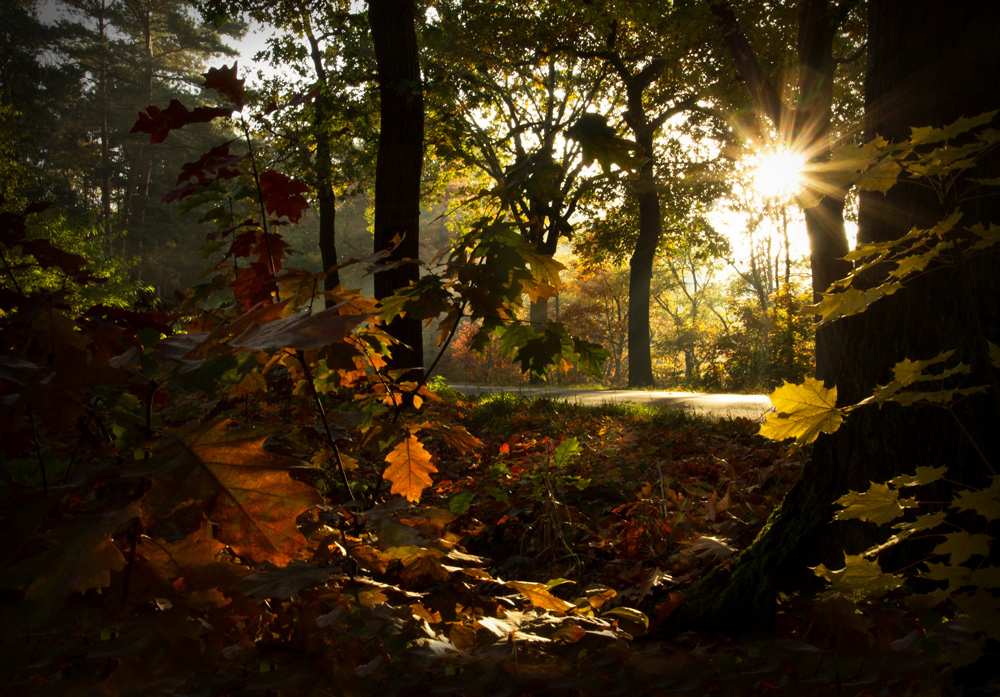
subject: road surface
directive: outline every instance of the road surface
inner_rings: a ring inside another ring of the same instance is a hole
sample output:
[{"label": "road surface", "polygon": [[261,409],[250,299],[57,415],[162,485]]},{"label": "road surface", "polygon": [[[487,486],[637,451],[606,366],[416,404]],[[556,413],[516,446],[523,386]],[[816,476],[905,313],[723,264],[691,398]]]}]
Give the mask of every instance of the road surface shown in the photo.
[{"label": "road surface", "polygon": [[706,394],[684,392],[546,388],[521,386],[503,387],[465,385],[459,384],[450,386],[457,391],[468,395],[502,391],[530,396],[564,400],[573,403],[596,405],[607,403],[629,402],[689,410],[693,412],[718,418],[728,418],[743,417],[762,422],[765,414],[774,410],[768,398],[762,395]]}]

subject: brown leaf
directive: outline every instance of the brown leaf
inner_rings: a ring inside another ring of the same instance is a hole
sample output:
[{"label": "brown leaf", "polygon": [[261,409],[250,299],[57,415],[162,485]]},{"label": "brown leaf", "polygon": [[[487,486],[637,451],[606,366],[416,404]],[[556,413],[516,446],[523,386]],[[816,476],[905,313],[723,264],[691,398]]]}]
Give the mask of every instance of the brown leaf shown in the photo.
[{"label": "brown leaf", "polygon": [[149,571],[165,583],[169,583],[176,589],[190,594],[219,587],[224,588],[238,581],[250,572],[243,567],[223,559],[218,556],[227,546],[213,537],[211,524],[204,520],[200,528],[186,537],[173,542],[144,537],[137,549],[138,554]]},{"label": "brown leaf", "polygon": [[232,347],[254,350],[294,349],[307,350],[317,349],[340,342],[359,324],[365,319],[366,315],[342,315],[338,306],[310,314],[302,313],[275,320],[265,324],[253,324],[239,337],[229,342]]},{"label": "brown leaf", "polygon": [[389,453],[385,459],[389,466],[382,477],[392,482],[391,492],[399,494],[411,501],[417,501],[424,489],[430,486],[432,482],[430,474],[438,469],[431,463],[431,456],[417,439],[412,436],[408,436]]},{"label": "brown leaf", "polygon": [[168,518],[183,509],[194,507],[204,512],[215,528],[217,539],[227,544],[242,558],[257,561],[267,560],[281,567],[307,542],[296,526],[296,516],[323,501],[315,489],[290,477],[289,470],[303,466],[301,461],[268,453],[262,446],[274,429],[256,429],[252,432],[231,430],[227,420],[180,431],[156,456],[157,468],[145,474],[153,479],[153,486],[142,502],[143,518],[148,524]]}]

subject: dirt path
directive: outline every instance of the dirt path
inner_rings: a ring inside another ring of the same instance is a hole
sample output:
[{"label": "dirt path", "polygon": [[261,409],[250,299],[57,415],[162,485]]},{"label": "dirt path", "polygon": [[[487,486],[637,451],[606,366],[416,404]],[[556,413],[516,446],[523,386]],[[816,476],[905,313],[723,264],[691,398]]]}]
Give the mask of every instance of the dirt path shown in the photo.
[{"label": "dirt path", "polygon": [[517,386],[510,387],[477,386],[456,384],[451,387],[464,394],[480,394],[486,392],[507,392],[565,400],[569,402],[592,405],[606,403],[629,402],[689,410],[718,418],[742,417],[761,421],[766,413],[774,409],[766,395],[706,394],[683,392],[581,389],[559,388],[541,388]]}]

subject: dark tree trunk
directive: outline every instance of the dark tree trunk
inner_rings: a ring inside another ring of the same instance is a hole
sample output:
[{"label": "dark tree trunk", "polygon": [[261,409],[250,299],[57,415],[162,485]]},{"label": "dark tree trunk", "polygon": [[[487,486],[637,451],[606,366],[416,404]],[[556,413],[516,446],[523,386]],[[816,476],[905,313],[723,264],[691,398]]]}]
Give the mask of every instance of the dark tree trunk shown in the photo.
[{"label": "dark tree trunk", "polygon": [[631,100],[627,119],[646,162],[641,166],[635,186],[639,211],[639,233],[630,263],[628,322],[628,387],[650,387],[654,385],[651,354],[651,332],[650,321],[651,285],[655,256],[662,231],[662,218],[655,174],[654,128],[646,122],[640,97],[644,86],[638,89],[639,95]]},{"label": "dark tree trunk", "polygon": [[[771,626],[775,613],[775,593],[780,583],[804,576],[819,561],[842,567],[844,552],[857,554],[876,539],[877,532],[862,525],[832,524],[833,501],[851,489],[865,491],[871,481],[884,481],[919,465],[948,466],[950,479],[981,486],[988,475],[981,459],[952,416],[937,407],[889,405],[855,410],[836,434],[820,437],[801,477],[755,543],[735,562],[732,574],[715,573],[694,590],[685,618],[698,626],[740,631]],[[1000,107],[996,91],[983,88],[1000,82],[1000,50],[985,28],[999,26],[1000,8],[988,0],[947,5],[931,0],[917,0],[907,3],[870,2],[866,102],[866,136],[906,139],[912,126],[942,125]],[[966,272],[952,268],[938,268],[907,283],[905,289],[881,300],[864,313],[838,322],[842,342],[838,353],[826,356],[820,368],[836,375],[840,404],[852,404],[870,395],[875,385],[890,383],[893,365],[904,358],[925,359],[954,348],[962,361],[973,367],[975,384],[985,383],[987,370],[980,339],[1000,337],[1000,276],[996,272],[1000,254],[995,250],[971,263]],[[928,227],[946,214],[933,193],[921,186],[898,184],[886,195],[875,193],[862,196],[859,241],[870,242],[895,240],[915,225]],[[1000,453],[1000,417],[992,395],[970,398],[955,407],[955,414],[984,454]],[[1000,201],[993,197],[979,199],[966,209],[965,223],[1000,221]],[[1000,157],[994,152],[972,176],[1000,176]],[[886,565],[903,565],[910,550],[901,548],[896,559],[883,560]]]},{"label": "dark tree trunk", "polygon": [[[420,67],[415,25],[415,0],[369,0],[369,19],[377,65],[380,99],[380,131],[376,169],[374,235],[375,251],[388,250],[397,236],[402,239],[389,256],[390,261],[419,258],[420,181],[422,168],[424,115]],[[391,368],[413,368],[413,378],[419,378],[423,368],[423,353],[421,319],[409,315],[396,319],[388,327],[389,333],[404,345],[393,348]],[[383,299],[420,278],[418,263],[410,263],[377,273],[374,280],[376,299]]]},{"label": "dark tree trunk", "polygon": [[[327,76],[320,49],[319,42],[312,32],[311,28],[307,28],[306,33],[310,48],[310,52],[320,91],[314,102],[313,130],[316,141],[316,152],[314,170],[319,219],[319,245],[323,270],[327,273],[324,283],[324,291],[329,294],[340,285],[339,272],[335,267],[338,263],[335,232],[336,210],[336,196],[333,184],[333,162],[331,145],[333,112]],[[324,305],[328,307],[337,302],[327,297]]]}]

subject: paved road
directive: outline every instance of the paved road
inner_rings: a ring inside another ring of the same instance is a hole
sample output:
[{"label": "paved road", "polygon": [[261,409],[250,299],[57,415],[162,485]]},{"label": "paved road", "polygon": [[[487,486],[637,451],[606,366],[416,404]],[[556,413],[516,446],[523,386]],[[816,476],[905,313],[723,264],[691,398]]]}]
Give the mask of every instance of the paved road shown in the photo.
[{"label": "paved road", "polygon": [[719,418],[742,417],[762,421],[765,413],[774,410],[767,396],[758,395],[706,394],[682,392],[613,390],[554,388],[541,388],[521,386],[505,387],[462,385],[451,385],[455,389],[464,394],[477,394],[502,391],[562,400],[583,404],[596,404],[626,402],[685,409]]}]

